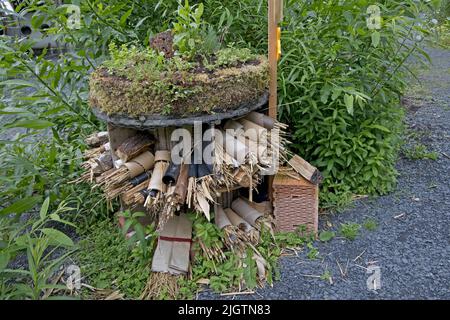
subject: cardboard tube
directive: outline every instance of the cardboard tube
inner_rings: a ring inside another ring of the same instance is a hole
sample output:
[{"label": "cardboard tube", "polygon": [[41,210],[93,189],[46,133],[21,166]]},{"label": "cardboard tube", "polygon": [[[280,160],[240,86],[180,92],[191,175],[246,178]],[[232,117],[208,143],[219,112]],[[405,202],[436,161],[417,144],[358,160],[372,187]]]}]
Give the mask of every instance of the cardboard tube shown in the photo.
[{"label": "cardboard tube", "polygon": [[222,229],[228,226],[232,226],[232,224],[225,212],[222,206],[216,206],[215,211],[215,222],[216,226],[220,229]]},{"label": "cardboard tube", "polygon": [[224,128],[226,131],[230,133],[231,132],[227,130],[233,130],[234,132],[234,136],[237,136],[243,133],[244,129],[244,126],[240,123],[234,120],[229,120],[225,123]]},{"label": "cardboard tube", "polygon": [[129,178],[133,178],[152,168],[154,165],[154,156],[151,152],[147,151],[132,159],[130,162],[125,163],[124,166],[128,169],[129,173]]},{"label": "cardboard tube", "polygon": [[148,189],[153,191],[166,192],[166,190],[167,186],[162,182],[162,179],[169,165],[168,162],[162,161],[158,161],[155,165],[152,176],[149,183]]},{"label": "cardboard tube", "polygon": [[171,156],[170,151],[166,150],[157,150],[155,154],[155,162],[161,161],[165,161],[170,162],[171,158]]},{"label": "cardboard tube", "polygon": [[251,140],[256,142],[260,142],[267,141],[267,129],[253,122],[246,119],[240,119],[239,121],[244,127],[244,136]]},{"label": "cardboard tube", "polygon": [[241,198],[239,198],[232,202],[231,208],[235,211],[234,212],[237,214],[246,221],[253,226],[255,226],[256,222],[256,220],[262,216],[263,216],[263,214],[259,212],[249,205],[246,201]]},{"label": "cardboard tube", "polygon": [[252,122],[269,130],[273,129],[275,125],[275,120],[272,118],[261,113],[259,113],[254,111],[250,113],[244,118]]},{"label": "cardboard tube", "polygon": [[245,161],[245,159],[249,152],[248,148],[243,143],[238,140],[233,136],[225,132],[224,137],[224,142],[226,153],[227,153],[235,159],[236,159],[239,164],[243,164]]},{"label": "cardboard tube", "polygon": [[248,232],[254,229],[251,225],[234,212],[231,208],[226,208],[224,210],[228,218],[233,225],[237,227],[241,230],[245,232]]}]

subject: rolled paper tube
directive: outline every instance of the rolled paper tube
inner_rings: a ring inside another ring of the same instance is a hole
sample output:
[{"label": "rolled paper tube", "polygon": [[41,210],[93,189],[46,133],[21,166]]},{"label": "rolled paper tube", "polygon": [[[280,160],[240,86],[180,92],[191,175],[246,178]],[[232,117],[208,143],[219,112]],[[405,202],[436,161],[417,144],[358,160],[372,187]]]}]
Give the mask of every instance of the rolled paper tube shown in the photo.
[{"label": "rolled paper tube", "polygon": [[244,136],[253,141],[257,142],[266,141],[267,139],[267,129],[251,121],[244,119],[240,119],[239,121],[244,127]]},{"label": "rolled paper tube", "polygon": [[173,185],[176,183],[180,170],[180,165],[175,164],[171,162],[164,175],[162,179],[163,183],[167,185]]},{"label": "rolled paper tube", "polygon": [[189,165],[187,164],[183,164],[182,166],[181,164],[180,172],[177,180],[176,187],[174,192],[180,202],[182,203],[185,201],[188,189],[188,181]]},{"label": "rolled paper tube", "polygon": [[210,172],[208,166],[204,164],[201,164],[197,166],[198,168],[198,172],[197,177],[199,178],[210,175],[213,172]]},{"label": "rolled paper tube", "polygon": [[232,131],[234,136],[237,136],[242,134],[244,130],[244,126],[240,123],[234,120],[229,120],[225,123],[224,128],[229,134],[232,129]]},{"label": "rolled paper tube", "polygon": [[133,178],[129,181],[132,186],[136,186],[145,181],[150,177],[150,173],[149,172],[145,172],[136,177],[134,178]]},{"label": "rolled paper tube", "polygon": [[161,161],[165,161],[170,162],[171,158],[171,156],[170,151],[166,150],[157,150],[155,154],[155,162]]},{"label": "rolled paper tube", "polygon": [[233,225],[237,227],[241,230],[245,232],[248,232],[254,229],[249,223],[242,218],[230,208],[229,208],[224,209],[224,210],[228,218],[232,224]]},{"label": "rolled paper tube", "polygon": [[249,113],[245,118],[250,121],[269,130],[273,129],[275,126],[275,120],[272,118],[263,114],[256,112],[252,111],[254,112]]},{"label": "rolled paper tube", "polygon": [[268,162],[269,160],[267,153],[267,143],[263,143],[263,140],[258,143],[254,141],[249,139],[242,135],[236,137],[239,141],[248,147],[249,151],[256,155],[257,156],[259,161],[264,164]]},{"label": "rolled paper tube", "polygon": [[164,176],[169,165],[168,162],[163,161],[160,161],[156,162],[155,167],[153,171],[152,176],[149,183],[148,189],[151,190],[155,190],[161,192],[166,192],[166,188],[167,188],[166,184],[163,183],[163,176]]},{"label": "rolled paper tube", "polygon": [[220,229],[222,229],[228,226],[232,226],[232,224],[225,212],[222,206],[216,206],[215,211],[215,222],[216,226]]},{"label": "rolled paper tube", "polygon": [[193,163],[192,162],[189,166],[189,175],[188,173],[189,178],[193,177],[197,177],[198,171],[198,165]]},{"label": "rolled paper tube", "polygon": [[236,159],[239,164],[243,164],[245,161],[245,159],[249,152],[247,147],[233,136],[229,134],[225,133],[224,136],[224,142],[226,153],[227,153],[235,159]]},{"label": "rolled paper tube", "polygon": [[133,159],[129,162],[128,162],[123,165],[128,169],[129,173],[129,178],[133,178],[154,167],[154,156],[151,152],[147,151],[141,154]]},{"label": "rolled paper tube", "polygon": [[256,220],[262,216],[264,215],[252,207],[244,200],[241,198],[239,198],[235,200],[232,203],[231,207],[235,213],[236,213],[242,218],[253,226],[255,226],[256,222]]}]

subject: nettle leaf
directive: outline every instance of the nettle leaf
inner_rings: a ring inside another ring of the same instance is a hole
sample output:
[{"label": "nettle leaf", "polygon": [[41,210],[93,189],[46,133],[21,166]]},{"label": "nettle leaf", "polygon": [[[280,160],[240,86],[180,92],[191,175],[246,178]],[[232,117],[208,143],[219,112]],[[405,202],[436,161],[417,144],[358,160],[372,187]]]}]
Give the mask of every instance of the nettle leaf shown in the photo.
[{"label": "nettle leaf", "polygon": [[354,99],[353,95],[345,94],[344,97],[344,102],[347,109],[347,112],[351,115],[353,115],[354,109],[353,107],[354,103]]},{"label": "nettle leaf", "polygon": [[0,212],[0,216],[14,213],[16,214],[20,214],[30,210],[38,203],[43,199],[39,196],[32,196],[34,197],[30,197],[24,198],[18,201],[6,208],[1,210]]},{"label": "nettle leaf", "polygon": [[46,218],[49,206],[50,200],[51,199],[47,197],[44,202],[40,210],[40,217],[42,220]]},{"label": "nettle leaf", "polygon": [[372,46],[376,48],[376,46],[377,48],[380,42],[381,36],[380,32],[376,31],[372,33],[371,38],[372,42]]},{"label": "nettle leaf", "polygon": [[50,241],[50,244],[56,246],[61,246],[70,247],[75,246],[73,242],[67,235],[60,231],[55,229],[49,228],[45,228],[41,230],[41,232],[48,236]]}]

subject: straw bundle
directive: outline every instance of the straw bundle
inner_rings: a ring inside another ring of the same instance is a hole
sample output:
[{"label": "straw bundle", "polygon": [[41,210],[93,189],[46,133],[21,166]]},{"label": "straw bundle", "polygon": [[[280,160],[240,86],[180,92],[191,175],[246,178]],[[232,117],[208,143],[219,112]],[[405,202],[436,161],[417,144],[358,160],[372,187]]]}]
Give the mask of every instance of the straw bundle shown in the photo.
[{"label": "straw bundle", "polygon": [[151,152],[147,151],[130,161],[125,163],[119,168],[108,175],[103,179],[103,183],[108,187],[115,185],[121,184],[130,179],[134,178],[143,173],[153,168],[154,164],[154,156]]}]

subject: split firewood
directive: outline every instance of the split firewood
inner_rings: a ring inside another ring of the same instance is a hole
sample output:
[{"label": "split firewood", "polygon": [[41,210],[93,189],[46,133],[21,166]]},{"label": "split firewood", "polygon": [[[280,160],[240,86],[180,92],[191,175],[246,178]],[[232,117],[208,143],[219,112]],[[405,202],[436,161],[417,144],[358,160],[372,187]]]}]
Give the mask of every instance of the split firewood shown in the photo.
[{"label": "split firewood", "polygon": [[89,147],[94,148],[99,147],[102,145],[103,145],[109,141],[109,137],[108,132],[104,131],[105,132],[100,132],[94,133],[89,136],[85,139],[85,142]]},{"label": "split firewood", "polygon": [[134,158],[150,148],[150,146],[154,143],[154,139],[148,134],[140,133],[127,139],[117,148],[116,153],[119,158],[124,162],[128,162],[129,160]]},{"label": "split firewood", "polygon": [[288,162],[296,172],[309,181],[315,185],[319,185],[323,178],[323,177],[319,170],[315,167],[310,164],[305,160],[299,156],[298,155],[294,155]]}]

